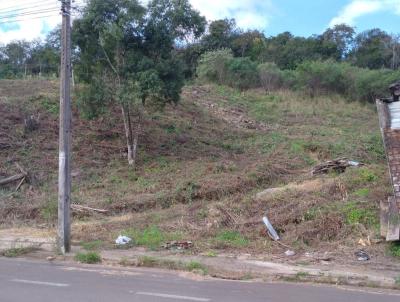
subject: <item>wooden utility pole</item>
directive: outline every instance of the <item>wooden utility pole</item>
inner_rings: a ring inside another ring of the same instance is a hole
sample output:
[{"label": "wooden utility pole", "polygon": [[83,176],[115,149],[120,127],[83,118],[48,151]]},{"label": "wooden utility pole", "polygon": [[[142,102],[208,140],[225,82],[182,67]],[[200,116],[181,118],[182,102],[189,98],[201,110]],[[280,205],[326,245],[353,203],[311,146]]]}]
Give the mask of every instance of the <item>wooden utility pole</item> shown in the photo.
[{"label": "wooden utility pole", "polygon": [[71,100],[70,96],[71,74],[71,22],[70,18],[71,6],[71,0],[61,0],[62,8],[61,52],[60,93],[60,115],[59,138],[59,167],[58,190],[58,234],[57,243],[59,252],[64,254],[70,251],[70,204],[71,182],[71,120]]}]

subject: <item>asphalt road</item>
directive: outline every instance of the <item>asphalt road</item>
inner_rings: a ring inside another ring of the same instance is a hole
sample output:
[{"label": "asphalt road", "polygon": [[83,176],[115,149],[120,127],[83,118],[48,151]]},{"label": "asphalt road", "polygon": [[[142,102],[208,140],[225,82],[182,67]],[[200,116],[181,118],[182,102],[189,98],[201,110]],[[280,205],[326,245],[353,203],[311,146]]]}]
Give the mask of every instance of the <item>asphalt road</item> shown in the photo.
[{"label": "asphalt road", "polygon": [[393,292],[365,291],[357,289],[347,289],[334,287],[281,283],[267,283],[209,280],[198,280],[180,275],[176,273],[156,270],[115,268],[98,266],[82,266],[73,264],[53,263],[25,260],[11,260],[0,257],[0,302],[68,302],[125,302],[174,302],[196,301],[203,302],[213,301],[226,302],[304,302],[314,302],[318,301],[329,302],[373,302],[400,301],[400,293]]}]

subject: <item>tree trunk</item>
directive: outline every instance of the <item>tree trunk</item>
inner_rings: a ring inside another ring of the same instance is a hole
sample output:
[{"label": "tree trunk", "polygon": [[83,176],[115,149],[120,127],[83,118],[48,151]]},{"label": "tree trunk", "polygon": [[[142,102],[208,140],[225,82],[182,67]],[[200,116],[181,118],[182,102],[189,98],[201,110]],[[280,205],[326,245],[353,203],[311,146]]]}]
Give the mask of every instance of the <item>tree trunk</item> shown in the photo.
[{"label": "tree trunk", "polygon": [[133,164],[135,167],[137,154],[137,149],[139,137],[141,131],[142,123],[142,114],[141,110],[139,110],[138,115],[138,119],[136,127],[134,134],[133,145],[132,144],[133,158]]},{"label": "tree trunk", "polygon": [[123,119],[125,131],[126,140],[128,153],[128,163],[130,166],[134,166],[135,160],[133,154],[133,147],[132,149],[133,143],[133,136],[131,120],[129,107],[122,104],[121,103],[121,108]]}]

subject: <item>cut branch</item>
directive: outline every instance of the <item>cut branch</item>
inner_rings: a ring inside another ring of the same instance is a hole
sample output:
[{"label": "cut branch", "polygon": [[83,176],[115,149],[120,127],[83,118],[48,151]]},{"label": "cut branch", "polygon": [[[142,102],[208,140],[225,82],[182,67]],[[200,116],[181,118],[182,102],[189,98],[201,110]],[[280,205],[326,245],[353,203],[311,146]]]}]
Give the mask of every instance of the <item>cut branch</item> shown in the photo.
[{"label": "cut branch", "polygon": [[76,211],[79,212],[94,212],[104,214],[106,214],[110,211],[103,209],[99,209],[93,208],[86,206],[79,205],[75,204],[71,204],[71,209]]},{"label": "cut branch", "polygon": [[20,180],[25,178],[26,176],[26,174],[20,173],[22,174],[18,174],[4,179],[0,180],[0,186],[3,186],[17,181],[21,181]]}]

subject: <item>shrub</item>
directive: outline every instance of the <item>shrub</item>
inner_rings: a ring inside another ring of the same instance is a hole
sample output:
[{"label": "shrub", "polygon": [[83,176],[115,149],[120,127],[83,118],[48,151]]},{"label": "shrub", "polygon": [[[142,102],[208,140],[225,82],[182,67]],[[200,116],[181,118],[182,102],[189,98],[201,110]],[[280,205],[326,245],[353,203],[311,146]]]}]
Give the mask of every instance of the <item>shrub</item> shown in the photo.
[{"label": "shrub", "polygon": [[282,72],[279,68],[275,63],[263,63],[258,66],[258,72],[260,85],[268,92],[278,89],[282,86]]},{"label": "shrub", "polygon": [[297,83],[300,88],[308,91],[311,96],[331,92],[345,94],[348,88],[348,77],[346,71],[349,65],[332,61],[308,61],[301,64],[297,67],[298,76],[297,79]]},{"label": "shrub", "polygon": [[229,86],[234,87],[232,88],[237,88],[242,91],[250,88],[257,87],[259,84],[257,66],[257,64],[248,58],[235,58],[227,62],[227,79]]},{"label": "shrub", "polygon": [[201,56],[197,70],[197,75],[200,81],[207,82],[214,82],[220,84],[226,84],[227,68],[229,62],[233,59],[233,55],[231,49],[219,49],[221,50],[210,51],[205,53]]},{"label": "shrub", "polygon": [[386,69],[376,70],[371,70],[364,68],[359,68],[353,67],[351,73],[352,71],[352,77],[350,93],[347,95],[350,97],[357,100],[367,102],[374,102],[376,98],[380,97],[384,97],[389,95],[388,89],[389,85],[396,81],[400,80],[400,70],[394,71]]},{"label": "shrub", "polygon": [[389,247],[389,251],[391,255],[395,257],[399,257],[400,259],[400,243],[391,243]]}]

